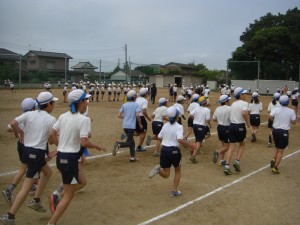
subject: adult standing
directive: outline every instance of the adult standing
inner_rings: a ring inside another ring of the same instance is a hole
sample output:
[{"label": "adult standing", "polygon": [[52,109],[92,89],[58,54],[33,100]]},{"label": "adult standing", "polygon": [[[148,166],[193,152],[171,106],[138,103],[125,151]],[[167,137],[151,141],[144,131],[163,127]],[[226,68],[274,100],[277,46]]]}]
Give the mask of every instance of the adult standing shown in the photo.
[{"label": "adult standing", "polygon": [[156,85],[157,84],[153,83],[151,89],[151,98],[152,104],[155,104],[155,98],[157,94],[157,90]]}]

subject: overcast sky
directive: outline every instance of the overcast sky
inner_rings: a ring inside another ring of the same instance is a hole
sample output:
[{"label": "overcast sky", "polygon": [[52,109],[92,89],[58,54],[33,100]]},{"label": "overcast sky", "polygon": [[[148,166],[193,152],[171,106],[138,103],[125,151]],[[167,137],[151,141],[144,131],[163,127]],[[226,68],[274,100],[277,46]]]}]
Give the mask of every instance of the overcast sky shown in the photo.
[{"label": "overcast sky", "polygon": [[133,65],[142,64],[165,64],[170,62],[203,64],[210,69],[226,69],[226,60],[231,57],[231,53],[242,44],[239,40],[240,36],[251,23],[270,12],[277,15],[278,13],[285,14],[288,9],[300,8],[300,0],[0,0],[0,47],[25,55],[30,50],[38,50],[65,53],[73,58],[70,62],[71,66],[81,61],[89,61],[99,69],[100,59],[102,60],[102,71],[113,71],[119,60],[122,67],[125,60],[125,44],[127,44],[128,56]]}]

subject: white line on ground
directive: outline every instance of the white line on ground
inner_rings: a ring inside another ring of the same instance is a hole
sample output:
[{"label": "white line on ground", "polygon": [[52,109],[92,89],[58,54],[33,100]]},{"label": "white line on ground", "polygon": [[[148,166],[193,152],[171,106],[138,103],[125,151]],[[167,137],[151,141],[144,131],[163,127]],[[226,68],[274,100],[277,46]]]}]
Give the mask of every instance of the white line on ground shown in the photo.
[{"label": "white line on ground", "polygon": [[[199,202],[207,198],[212,195],[224,190],[225,189],[235,184],[239,183],[244,180],[250,177],[267,168],[269,168],[269,164],[267,165],[262,167],[232,182],[218,188],[210,192],[184,204],[177,207],[176,208],[164,213],[150,219],[139,224],[140,225],[144,225],[149,224],[156,221],[161,219],[172,214],[181,210],[197,202]],[[282,158],[285,159],[286,159],[300,152],[300,150],[298,150],[294,152]]]}]

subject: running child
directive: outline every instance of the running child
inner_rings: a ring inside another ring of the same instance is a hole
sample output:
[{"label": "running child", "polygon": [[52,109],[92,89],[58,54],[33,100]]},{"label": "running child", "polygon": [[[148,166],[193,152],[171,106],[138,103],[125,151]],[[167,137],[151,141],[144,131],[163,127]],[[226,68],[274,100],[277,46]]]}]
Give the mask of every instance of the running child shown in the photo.
[{"label": "running child", "polygon": [[269,119],[273,121],[273,136],[275,145],[275,149],[273,154],[273,158],[270,163],[270,167],[272,168],[272,172],[276,174],[280,173],[278,168],[282,158],[284,151],[288,145],[290,124],[296,124],[296,115],[294,111],[292,109],[288,108],[289,100],[288,96],[284,95],[279,98],[279,102],[281,106],[271,111]]},{"label": "running child", "polygon": [[60,115],[57,121],[53,126],[50,132],[49,139],[49,144],[53,144],[57,145],[57,156],[56,161],[57,167],[61,173],[62,177],[64,193],[55,210],[49,224],[56,224],[72,200],[76,191],[81,189],[86,185],[87,181],[83,171],[78,168],[78,161],[82,154],[81,147],[91,148],[95,148],[100,151],[106,151],[105,148],[97,144],[90,142],[88,138],[89,134],[89,127],[88,118],[83,115],[87,108],[89,95],[82,90],[78,89],[69,93],[68,100],[70,103],[70,111]]},{"label": "running child", "polygon": [[252,98],[250,102],[248,110],[250,115],[250,124],[252,128],[252,137],[251,142],[256,142],[256,135],[258,131],[260,124],[260,114],[262,110],[263,109],[262,104],[259,100],[259,95],[257,92],[253,92],[252,94]]},{"label": "running child", "polygon": [[[200,96],[198,95],[200,94],[195,94],[188,98],[191,98],[192,100],[187,110],[188,114],[189,113],[199,106],[198,100]],[[193,117],[190,115],[188,118],[187,124],[188,126],[188,131],[184,137],[184,138],[186,141],[193,131]]]},{"label": "running child", "polygon": [[163,127],[159,134],[158,133],[158,138],[156,146],[156,152],[162,144],[160,159],[160,165],[156,165],[149,173],[149,178],[151,178],[157,174],[164,178],[168,178],[170,175],[170,169],[173,165],[175,172],[173,186],[170,195],[172,197],[176,197],[181,195],[181,191],[178,188],[181,176],[181,160],[182,156],[180,151],[179,144],[186,145],[193,149],[195,148],[195,145],[184,140],[183,137],[183,126],[176,122],[179,116],[179,113],[176,107],[172,106],[167,109],[166,113],[169,120]]},{"label": "running child", "polygon": [[[269,114],[276,108],[280,106],[279,100],[280,96],[281,95],[277,92],[275,93],[274,93],[272,101],[269,103],[268,108],[268,112]],[[269,138],[268,145],[266,146],[271,147],[272,145],[273,140],[272,136],[273,124],[273,120],[269,119],[268,122],[269,134]]]}]

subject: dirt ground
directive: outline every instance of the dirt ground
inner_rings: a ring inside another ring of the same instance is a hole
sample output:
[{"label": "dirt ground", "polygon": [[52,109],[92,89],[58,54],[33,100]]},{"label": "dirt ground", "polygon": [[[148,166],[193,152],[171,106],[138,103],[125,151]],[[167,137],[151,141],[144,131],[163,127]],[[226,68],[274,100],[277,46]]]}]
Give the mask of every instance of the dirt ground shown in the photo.
[{"label": "dirt ground", "polygon": [[[114,142],[119,138],[122,131],[122,121],[116,117],[122,102],[108,102],[106,95],[104,101],[89,103],[89,116],[93,119],[92,128],[92,141],[106,146],[107,152],[99,152],[93,149],[89,150],[94,158],[89,160],[85,169],[88,183],[85,189],[77,193],[58,224],[86,225],[113,224],[149,224],[153,218],[152,224],[203,224],[207,225],[228,224],[265,224],[276,225],[287,224],[294,225],[300,223],[300,177],[298,173],[300,169],[299,118],[290,131],[290,144],[283,156],[295,153],[282,161],[280,167],[281,175],[272,174],[268,164],[272,156],[272,148],[267,147],[268,128],[265,124],[260,127],[257,143],[250,142],[251,130],[247,132],[246,149],[241,162],[242,173],[234,173],[230,176],[225,176],[222,168],[212,162],[212,154],[220,145],[216,133],[202,145],[204,153],[200,155],[198,164],[192,164],[189,160],[189,150],[181,148],[183,157],[182,164],[182,174],[180,186],[183,195],[175,198],[169,196],[173,180],[173,169],[169,179],[164,179],[158,176],[149,179],[147,175],[150,169],[160,160],[152,156],[153,147],[147,148],[147,152],[137,153],[139,161],[135,163],[129,163],[129,150],[125,149],[118,153],[116,157],[112,157],[111,152]],[[1,158],[0,169],[0,189],[4,190],[11,181],[14,173],[18,169],[19,163],[16,148],[16,140],[12,134],[5,131],[7,124],[15,117],[21,113],[20,104],[25,97],[36,97],[41,90],[17,90],[13,96],[9,90],[0,89],[0,154]],[[51,216],[49,211],[43,214],[31,210],[25,205],[33,196],[29,196],[15,218],[18,225],[31,225],[47,224]],[[53,166],[53,175],[44,193],[42,200],[44,206],[48,206],[47,197],[61,181],[61,177],[55,166]],[[60,98],[52,114],[56,118],[62,113],[68,110],[68,104],[63,103],[62,90],[54,89],[53,94]],[[261,96],[260,99],[263,103],[262,123],[267,121],[267,108],[271,96]],[[0,200],[0,214],[9,211],[9,206],[1,195]],[[212,93],[210,97],[212,114],[217,105],[218,93]],[[162,97],[168,97],[166,89],[159,89],[157,98]],[[149,103],[148,113],[152,113],[157,106]],[[216,131],[216,123],[212,121],[212,134]],[[148,122],[148,135],[152,132]],[[49,164],[54,164],[56,160],[52,160]],[[16,194],[21,185],[16,188]],[[174,103],[170,101],[169,106]]]}]

